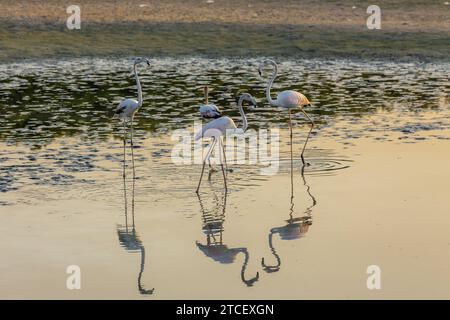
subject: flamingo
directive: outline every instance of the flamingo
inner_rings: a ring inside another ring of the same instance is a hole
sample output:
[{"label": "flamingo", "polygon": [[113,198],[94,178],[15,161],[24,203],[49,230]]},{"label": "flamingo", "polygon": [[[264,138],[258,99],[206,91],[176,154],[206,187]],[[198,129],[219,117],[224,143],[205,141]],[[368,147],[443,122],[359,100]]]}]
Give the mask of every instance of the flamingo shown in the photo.
[{"label": "flamingo", "polygon": [[311,106],[310,102],[305,95],[299,92],[291,90],[288,90],[280,92],[275,100],[272,99],[270,91],[274,81],[278,74],[278,67],[276,63],[272,60],[268,59],[263,61],[259,66],[258,71],[260,76],[262,75],[262,71],[265,66],[270,65],[274,67],[274,72],[271,77],[270,77],[265,91],[266,97],[270,105],[283,108],[288,110],[289,116],[289,123],[291,144],[292,146],[292,127],[291,110],[295,108],[299,108],[300,110],[306,117],[311,123],[311,127],[307,137],[304,144],[301,154],[301,159],[304,167],[305,166],[304,153],[308,140],[314,126],[314,123],[307,113],[302,109],[305,107]]},{"label": "flamingo", "polygon": [[121,101],[115,111],[115,115],[123,122],[123,134],[124,142],[123,140],[124,153],[123,157],[124,167],[124,171],[123,175],[125,175],[125,159],[126,137],[126,127],[127,123],[130,123],[130,140],[132,156],[133,168],[133,180],[135,176],[134,162],[133,145],[133,120],[136,113],[143,103],[142,93],[142,89],[139,78],[137,70],[137,65],[142,63],[146,63],[150,67],[150,61],[146,58],[139,58],[141,57],[135,59],[133,68],[138,92],[138,100],[132,99],[125,99]]},{"label": "flamingo", "polygon": [[[198,194],[200,187],[205,167],[206,161],[209,160],[213,150],[217,142],[219,143],[219,147],[222,151],[221,156],[223,155],[226,164],[226,158],[222,138],[226,133],[237,134],[243,134],[247,129],[248,125],[246,116],[243,110],[243,102],[246,101],[250,102],[255,108],[256,104],[256,101],[249,93],[242,93],[238,102],[238,108],[242,118],[242,127],[238,129],[233,119],[227,116],[223,116],[207,123],[195,136],[196,141],[204,137],[211,137],[212,141],[204,159],[201,174],[196,192]],[[220,162],[224,180],[225,190],[227,190],[227,183],[222,158]]]},{"label": "flamingo", "polygon": [[[219,109],[215,104],[210,104],[208,100],[209,90],[208,86],[204,86],[204,104],[200,106],[199,111],[202,118],[208,121],[219,118],[223,115],[222,114]],[[211,166],[211,162],[208,158],[208,163],[210,171],[210,176],[215,169]]]}]

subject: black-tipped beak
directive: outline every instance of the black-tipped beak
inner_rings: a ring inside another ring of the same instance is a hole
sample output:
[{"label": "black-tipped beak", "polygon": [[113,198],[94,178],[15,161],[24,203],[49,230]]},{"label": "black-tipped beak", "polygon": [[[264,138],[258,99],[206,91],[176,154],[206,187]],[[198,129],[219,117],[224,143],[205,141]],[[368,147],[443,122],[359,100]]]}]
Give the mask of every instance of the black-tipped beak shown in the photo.
[{"label": "black-tipped beak", "polygon": [[307,107],[311,107],[311,106],[310,102],[309,104],[305,105]]},{"label": "black-tipped beak", "polygon": [[261,70],[258,70],[259,75],[261,78],[262,74]]},{"label": "black-tipped beak", "polygon": [[147,60],[147,65],[150,66],[150,62],[148,61]]}]

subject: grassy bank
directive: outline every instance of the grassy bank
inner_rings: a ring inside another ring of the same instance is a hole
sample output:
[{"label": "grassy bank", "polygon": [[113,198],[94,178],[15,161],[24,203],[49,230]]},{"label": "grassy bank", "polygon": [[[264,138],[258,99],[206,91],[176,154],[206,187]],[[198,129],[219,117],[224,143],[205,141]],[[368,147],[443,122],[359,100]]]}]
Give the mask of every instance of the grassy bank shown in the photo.
[{"label": "grassy bank", "polygon": [[441,32],[394,31],[372,30],[350,27],[331,28],[319,26],[287,25],[234,24],[202,23],[122,23],[104,24],[94,23],[84,24],[81,30],[68,30],[63,26],[54,26],[31,25],[18,28],[16,23],[0,23],[0,60],[4,62],[18,59],[93,56],[152,55],[162,56],[191,55],[222,56],[234,57],[239,56],[286,56],[304,58],[318,57],[323,58],[353,58],[370,59],[375,58],[405,60],[449,60],[448,51],[450,44],[449,33]]}]

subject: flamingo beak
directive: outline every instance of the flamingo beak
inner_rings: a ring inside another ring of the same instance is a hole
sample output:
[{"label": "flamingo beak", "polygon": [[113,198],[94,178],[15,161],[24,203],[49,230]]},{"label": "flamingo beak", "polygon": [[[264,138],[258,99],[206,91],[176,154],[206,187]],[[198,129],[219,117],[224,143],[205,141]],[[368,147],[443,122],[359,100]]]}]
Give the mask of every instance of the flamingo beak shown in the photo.
[{"label": "flamingo beak", "polygon": [[258,69],[259,76],[261,77],[262,75],[261,69]]}]

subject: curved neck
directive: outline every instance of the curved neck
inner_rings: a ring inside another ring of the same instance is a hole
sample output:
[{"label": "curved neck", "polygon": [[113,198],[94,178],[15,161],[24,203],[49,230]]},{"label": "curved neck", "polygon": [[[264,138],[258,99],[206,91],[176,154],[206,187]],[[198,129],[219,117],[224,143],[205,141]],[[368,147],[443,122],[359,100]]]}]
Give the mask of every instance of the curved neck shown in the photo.
[{"label": "curved neck", "polygon": [[137,65],[135,62],[134,67],[134,72],[136,80],[137,87],[138,93],[138,103],[139,107],[141,107],[143,103],[142,92],[142,90],[138,74],[137,69]]},{"label": "curved neck", "polygon": [[255,277],[254,277],[250,279],[246,279],[245,274],[246,268],[248,264],[249,256],[249,254],[246,248],[241,248],[237,250],[241,252],[244,254],[244,260],[243,264],[241,268],[241,280],[248,286],[252,286],[254,282],[258,281],[259,277],[259,272],[256,273]]},{"label": "curved neck", "polygon": [[265,261],[263,257],[261,263],[264,269],[269,272],[275,272],[279,270],[281,265],[281,260],[275,249],[273,245],[273,237],[274,231],[273,228],[269,234],[268,241],[269,239],[269,246],[271,251],[277,262],[277,264],[272,266],[271,265],[267,265],[266,266]]},{"label": "curved neck", "polygon": [[248,126],[247,121],[247,119],[243,109],[243,97],[241,97],[238,102],[238,106],[240,114],[241,114],[242,120],[242,129],[244,132],[246,131]]},{"label": "curved neck", "polygon": [[271,106],[276,106],[277,104],[277,102],[271,98],[271,88],[275,79],[277,76],[278,72],[278,68],[276,63],[272,62],[271,64],[273,65],[274,69],[274,71],[271,77],[268,82],[266,89],[266,97]]},{"label": "curved neck", "polygon": [[145,261],[145,250],[143,246],[140,247],[141,251],[141,258],[140,271],[138,275],[138,288],[140,293],[142,294],[146,294],[148,295],[153,294],[154,288],[153,288],[149,290],[144,288],[144,287],[142,284],[142,275],[144,271]]}]

